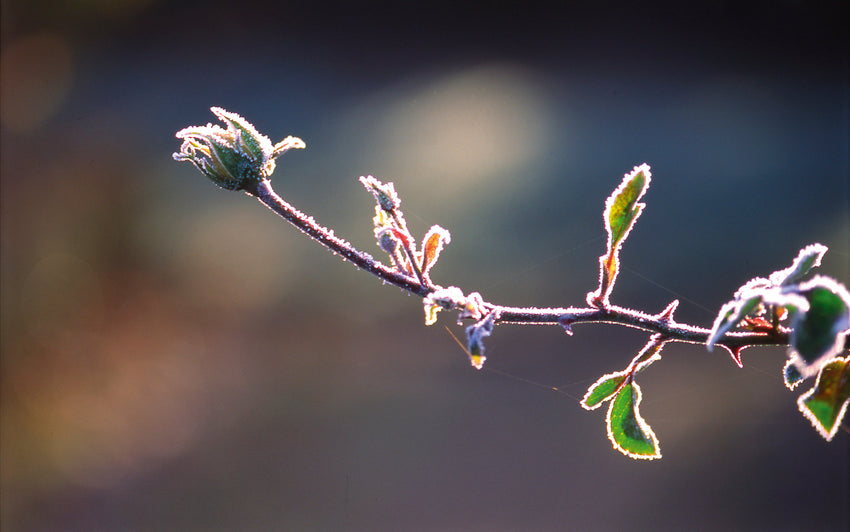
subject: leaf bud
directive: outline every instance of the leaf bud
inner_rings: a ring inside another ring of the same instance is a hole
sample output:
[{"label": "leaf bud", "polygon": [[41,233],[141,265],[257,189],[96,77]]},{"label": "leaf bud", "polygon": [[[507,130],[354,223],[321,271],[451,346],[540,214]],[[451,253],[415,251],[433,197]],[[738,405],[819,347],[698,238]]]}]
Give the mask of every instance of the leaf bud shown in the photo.
[{"label": "leaf bud", "polygon": [[189,161],[219,187],[229,190],[250,190],[262,181],[269,178],[275,169],[275,158],[291,148],[301,149],[306,145],[301,139],[290,136],[273,146],[269,138],[257,132],[253,125],[239,115],[213,106],[210,110],[226,125],[226,129],[218,125],[195,126],[187,127],[177,132],[176,137],[183,140],[180,151],[173,154],[173,158],[178,161]]}]

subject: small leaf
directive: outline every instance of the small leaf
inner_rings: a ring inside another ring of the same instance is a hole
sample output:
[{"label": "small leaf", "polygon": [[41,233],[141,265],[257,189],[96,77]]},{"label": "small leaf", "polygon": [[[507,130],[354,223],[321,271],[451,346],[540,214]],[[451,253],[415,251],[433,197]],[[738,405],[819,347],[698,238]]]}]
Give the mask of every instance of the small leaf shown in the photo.
[{"label": "small leaf", "polygon": [[433,325],[437,320],[437,316],[442,307],[438,305],[425,302],[424,306],[425,316],[425,325],[428,326]]},{"label": "small leaf", "polygon": [[438,259],[443,247],[451,242],[451,237],[449,231],[437,225],[433,225],[426,234],[423,240],[423,247],[421,257],[421,270],[423,274],[427,276],[429,271]]},{"label": "small leaf", "polygon": [[783,380],[786,386],[790,390],[792,390],[798,386],[805,378],[797,369],[793,361],[789,359],[786,363],[783,369]]},{"label": "small leaf", "polygon": [[219,107],[211,107],[211,111],[221,120],[228,124],[228,129],[234,129],[236,133],[233,137],[238,142],[235,146],[255,161],[261,160],[270,153],[271,141],[266,137],[258,132],[253,125],[236,113],[229,112]]},{"label": "small leaf", "polygon": [[436,323],[438,312],[442,309],[450,309],[459,307],[465,304],[466,298],[461,290],[453,286],[445,288],[439,287],[423,299],[424,310],[426,317],[425,322],[427,326]]},{"label": "small leaf", "polygon": [[636,374],[642,371],[651,364],[656,361],[661,359],[660,353],[667,341],[661,334],[656,333],[652,335],[647,343],[632,361],[628,369],[632,374]]},{"label": "small leaf", "polygon": [[[764,306],[768,305],[776,308],[789,309],[795,312],[804,312],[808,310],[809,304],[803,296],[785,287],[775,287],[771,285],[769,280],[758,277],[747,282],[735,292],[734,299],[724,304],[721,308],[714,322],[706,342],[707,350],[712,351],[714,346],[718,344],[725,334],[743,321],[746,323],[750,314],[756,314],[754,323],[762,323],[761,315],[764,311]],[[739,367],[743,367],[740,358],[740,351],[743,347],[734,350],[724,345],[727,350],[731,353],[733,360]]]},{"label": "small leaf", "polygon": [[660,353],[666,342],[660,334],[654,334],[625,370],[604,375],[590,386],[580,404],[584,409],[593,410],[599,407],[604,402],[616,394],[627,380],[654,362],[661,358]]},{"label": "small leaf", "polygon": [[845,337],[850,327],[850,296],[844,287],[830,278],[818,276],[803,284],[798,286],[796,291],[807,300],[809,309],[795,312],[792,323],[793,330],[790,338],[791,354],[797,368],[803,376],[810,376],[817,372],[822,362],[839,354],[843,348]]},{"label": "small leaf", "polygon": [[714,346],[720,338],[742,321],[745,315],[752,311],[758,306],[762,299],[762,295],[760,291],[756,290],[750,290],[743,294],[735,300],[725,303],[721,308],[714,322],[706,343],[708,351],[712,351]]},{"label": "small leaf", "polygon": [[582,407],[588,410],[593,410],[601,406],[604,402],[612,397],[619,390],[626,379],[627,375],[627,371],[622,371],[604,375],[592,385],[591,385],[580,403]]},{"label": "small leaf", "polygon": [[820,266],[821,260],[824,254],[828,251],[827,247],[819,243],[815,243],[803,248],[795,259],[790,267],[773,273],[769,277],[770,282],[775,286],[782,286],[797,282],[803,278],[812,268]]},{"label": "small leaf", "polygon": [[636,220],[646,205],[638,202],[648,189],[651,179],[650,166],[643,164],[634,168],[632,172],[625,175],[621,183],[607,199],[603,217],[608,236],[606,253],[600,257],[600,284],[596,291],[588,293],[587,298],[588,304],[599,307],[604,307],[608,305],[608,299],[618,273],[619,265],[618,253],[622,243],[627,237]]},{"label": "small leaf", "polygon": [[841,423],[850,402],[850,356],[843,359],[837,357],[825,364],[821,369],[814,387],[798,398],[798,406],[801,412],[813,425],[818,432],[828,441],[832,439]]},{"label": "small leaf", "polygon": [[410,235],[403,232],[393,227],[386,227],[381,229],[377,235],[379,238],[386,234],[390,234],[396,239],[404,246],[412,246],[412,239]]},{"label": "small leaf", "polygon": [[615,449],[632,458],[639,459],[653,459],[661,457],[659,445],[657,438],[652,430],[640,415],[638,408],[641,400],[641,390],[637,383],[631,382],[622,387],[616,397],[611,403],[607,415],[608,436]]},{"label": "small leaf", "polygon": [[395,190],[393,182],[384,183],[370,175],[368,176],[361,176],[359,180],[369,192],[373,194],[378,205],[384,210],[388,212],[394,212],[400,205],[401,201]]}]

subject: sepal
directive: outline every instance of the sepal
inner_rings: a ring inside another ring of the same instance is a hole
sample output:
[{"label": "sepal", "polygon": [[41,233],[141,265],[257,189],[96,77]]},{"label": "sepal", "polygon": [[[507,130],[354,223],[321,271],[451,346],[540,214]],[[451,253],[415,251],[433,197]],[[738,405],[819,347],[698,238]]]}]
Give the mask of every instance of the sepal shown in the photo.
[{"label": "sepal", "polygon": [[262,181],[268,179],[275,169],[275,159],[290,148],[302,149],[306,146],[300,138],[290,136],[273,146],[269,138],[261,134],[246,120],[239,115],[213,106],[211,110],[228,128],[223,128],[218,125],[192,126],[178,131],[175,136],[183,140],[180,151],[173,154],[174,160],[190,162],[219,187],[228,190],[245,190],[250,192]]}]

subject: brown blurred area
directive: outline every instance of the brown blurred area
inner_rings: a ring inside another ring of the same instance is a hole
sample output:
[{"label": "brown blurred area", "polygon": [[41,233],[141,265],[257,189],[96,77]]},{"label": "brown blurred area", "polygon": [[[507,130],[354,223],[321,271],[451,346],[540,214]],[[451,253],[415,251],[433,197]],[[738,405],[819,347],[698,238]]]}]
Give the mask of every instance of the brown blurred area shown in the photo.
[{"label": "brown blurred area", "polygon": [[363,4],[223,2],[3,0],[0,60],[0,348],[0,526],[4,531],[93,530],[840,530],[848,527],[848,434],[825,444],[796,411],[795,398],[781,384],[782,350],[745,351],[745,370],[697,346],[672,346],[643,378],[644,417],[659,436],[665,457],[660,463],[634,463],[610,449],[601,412],[584,412],[577,401],[601,374],[623,368],[644,342],[643,334],[606,327],[577,327],[573,338],[556,329],[500,327],[489,340],[486,370],[476,373],[444,328],[454,317],[426,329],[420,301],[340,262],[244,195],[217,190],[189,165],[171,161],[177,129],[210,122],[213,104],[244,115],[275,142],[292,133],[305,139],[308,149],[279,159],[275,182],[281,195],[377,257],[371,231],[372,201],[355,180],[363,173],[394,181],[415,234],[439,223],[453,234],[432,277],[507,305],[578,305],[596,281],[596,260],[604,245],[600,214],[604,198],[633,165],[648,161],[655,172],[647,208],[623,253],[625,269],[613,295],[651,312],[680,297],[679,319],[704,325],[741,282],[785,266],[803,245],[817,241],[830,246],[822,273],[849,281],[847,2],[693,3],[546,5]]}]

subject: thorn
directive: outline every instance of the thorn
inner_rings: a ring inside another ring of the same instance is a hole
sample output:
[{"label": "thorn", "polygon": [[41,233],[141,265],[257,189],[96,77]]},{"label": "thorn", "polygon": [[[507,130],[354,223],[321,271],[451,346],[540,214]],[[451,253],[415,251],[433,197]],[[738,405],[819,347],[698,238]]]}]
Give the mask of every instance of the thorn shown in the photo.
[{"label": "thorn", "polygon": [[571,326],[575,319],[565,316],[561,316],[558,321],[563,328],[566,334],[572,336],[573,332]]},{"label": "thorn", "polygon": [[743,368],[741,357],[741,353],[745,346],[741,346],[734,348],[732,348],[724,344],[714,344],[719,345],[725,349],[730,355],[739,368]]},{"label": "thorn", "polygon": [[658,319],[663,322],[669,322],[673,321],[673,314],[677,308],[679,304],[679,299],[672,301],[662,312],[657,315]]}]

